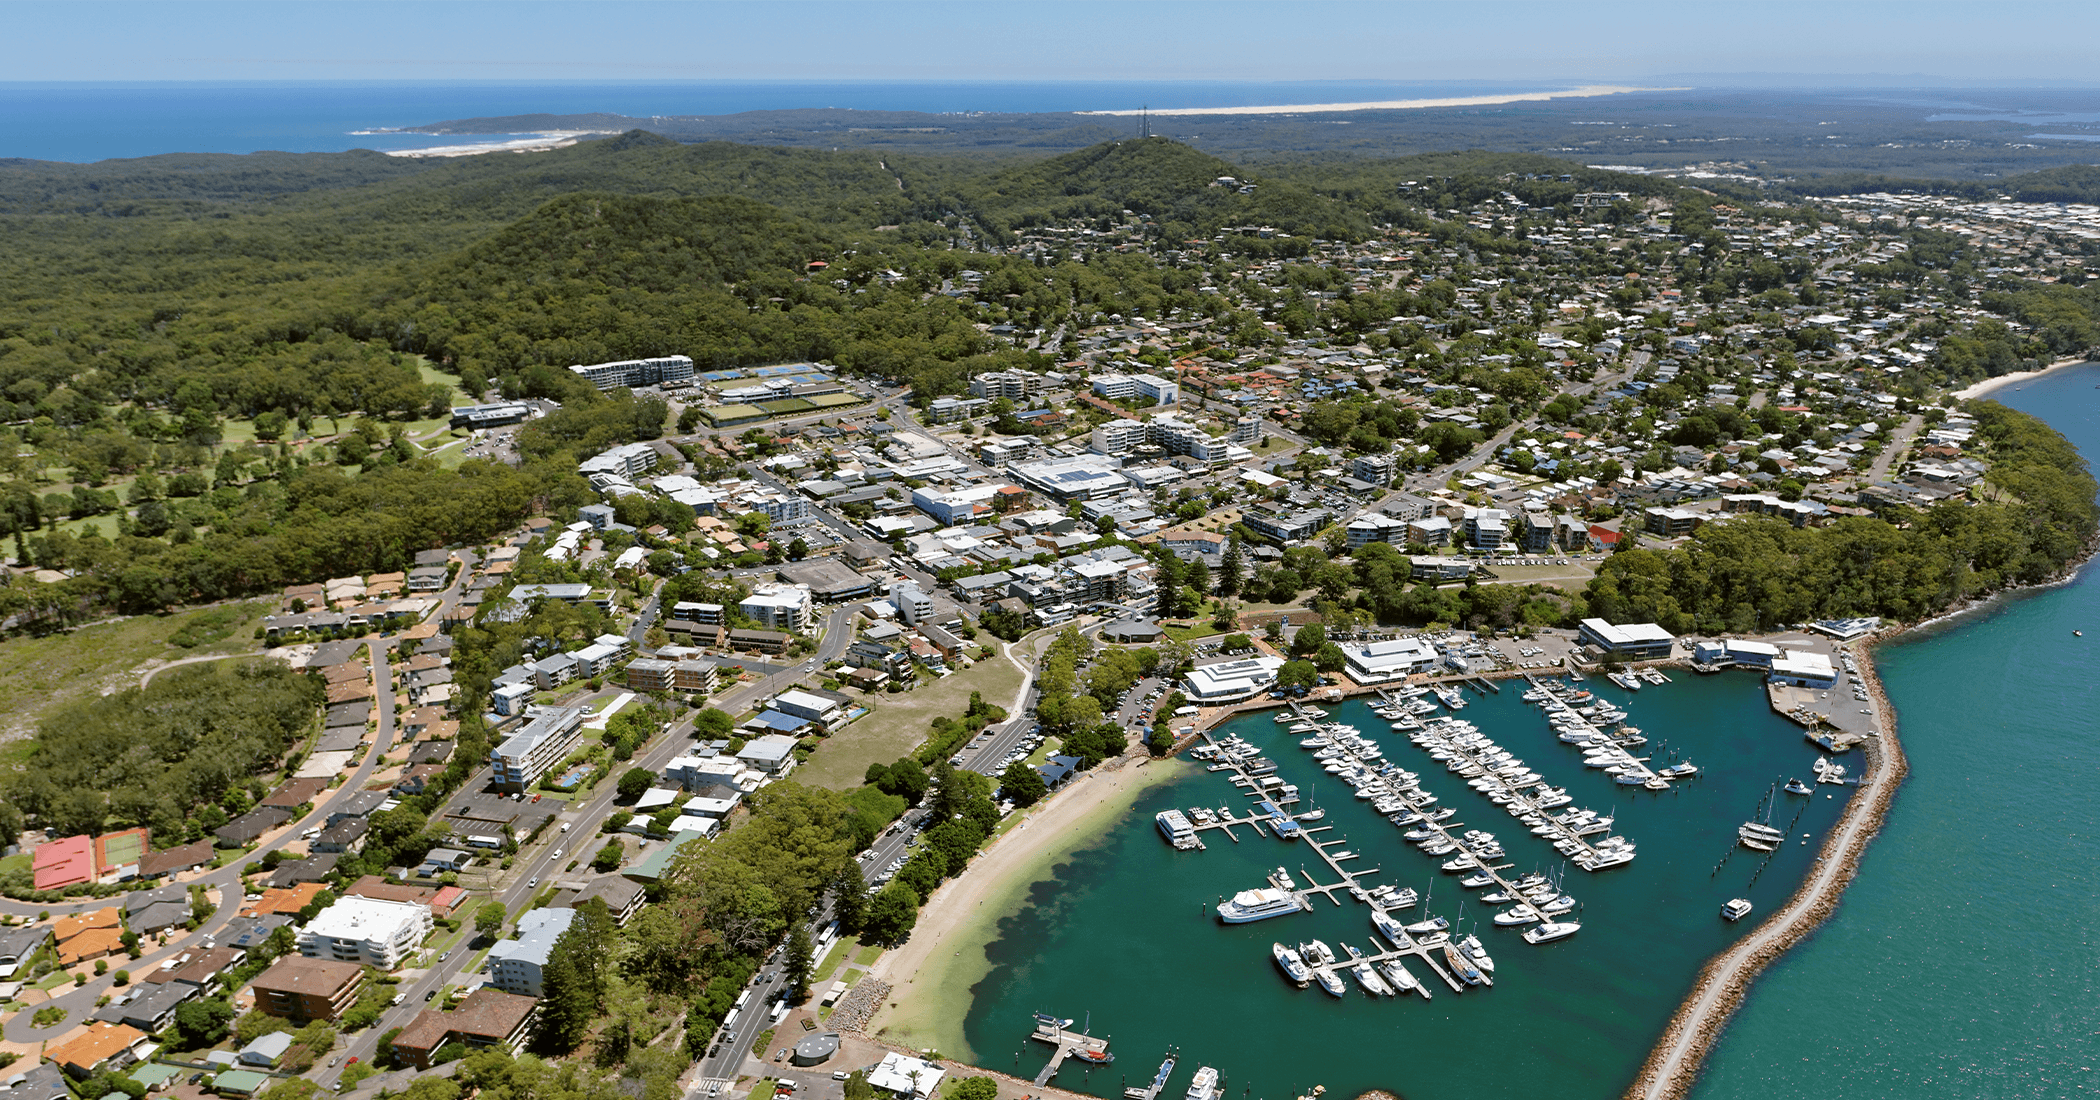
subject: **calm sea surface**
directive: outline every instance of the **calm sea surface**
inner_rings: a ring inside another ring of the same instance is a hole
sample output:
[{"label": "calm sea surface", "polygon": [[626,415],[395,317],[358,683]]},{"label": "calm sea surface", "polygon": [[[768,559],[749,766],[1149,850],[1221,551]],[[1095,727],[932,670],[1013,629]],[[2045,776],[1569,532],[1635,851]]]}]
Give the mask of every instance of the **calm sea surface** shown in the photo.
[{"label": "calm sea surface", "polygon": [[[1208,907],[1282,864],[1298,875],[1309,853],[1278,840],[1210,838],[1208,852],[1174,853],[1150,824],[1157,809],[1245,802],[1220,776],[1202,772],[1149,794],[1129,819],[1033,887],[1032,906],[1004,921],[963,1027],[978,1063],[1033,1075],[1048,1051],[1025,1038],[1035,1011],[1088,1019],[1120,1058],[1102,1070],[1065,1069],[1057,1084],[1106,1097],[1149,1077],[1166,1047],[1183,1052],[1170,1098],[1200,1063],[1220,1068],[1233,1098],[1291,1096],[1319,1083],[1343,1098],[1375,1086],[1418,1100],[1553,1096],[1571,1100],[1620,1096],[1702,962],[1743,930],[1716,918],[1721,901],[1742,894],[1767,913],[1798,881],[1850,789],[1779,801],[1795,841],[1749,885],[1760,861],[1730,841],[1775,777],[1807,774],[1813,754],[1794,727],[1770,714],[1750,673],[1728,673],[1646,690],[1626,700],[1636,725],[1707,768],[1705,778],[1664,796],[1624,792],[1587,768],[1512,691],[1476,701],[1463,714],[1589,806],[1614,809],[1640,854],[1633,864],[1597,875],[1568,871],[1566,887],[1585,903],[1580,935],[1540,949],[1490,926],[1481,933],[1499,964],[1495,989],[1385,1002],[1290,989],[1267,958],[1272,940],[1371,943],[1366,908],[1352,904],[1250,925],[1220,926]],[[1914,772],[1834,919],[1759,981],[1698,1086],[1699,1100],[2074,1096],[2100,1090],[2095,931],[2100,921],[2100,751],[2089,646],[2100,646],[2100,588],[2089,571],[2068,586],[2024,595],[1880,652]],[[1436,890],[1429,911],[1455,917],[1464,890],[1336,784],[1319,801],[1380,880]],[[1558,868],[1555,853],[1395,734],[1381,734],[1391,758],[1412,770],[1468,823],[1500,834],[1518,867]],[[2100,369],[2075,369],[1997,395],[2050,421],[2089,454],[2100,452]],[[1325,776],[1266,715],[1228,727],[1270,748],[1288,780],[1308,789]],[[1358,702],[1334,713],[1370,733],[1386,726]]]},{"label": "calm sea surface", "polygon": [[447,83],[0,83],[0,157],[80,162],[170,153],[329,152],[360,148],[387,151],[459,144],[462,137],[355,133],[459,119],[538,113],[615,113],[637,118],[805,108],[840,108],[929,112],[1034,112],[1349,102],[1473,95],[1567,87],[1563,84],[1444,82],[1424,84],[1366,81],[1300,82],[946,82],[814,83],[706,82],[537,84]]}]

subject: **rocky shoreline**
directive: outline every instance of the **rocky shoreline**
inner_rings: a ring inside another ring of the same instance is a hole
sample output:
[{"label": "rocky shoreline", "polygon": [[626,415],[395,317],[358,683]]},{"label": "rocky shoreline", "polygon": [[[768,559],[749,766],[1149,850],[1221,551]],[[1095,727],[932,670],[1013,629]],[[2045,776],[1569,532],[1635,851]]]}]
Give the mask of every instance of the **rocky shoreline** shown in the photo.
[{"label": "rocky shoreline", "polygon": [[1872,660],[1871,648],[1901,632],[1889,631],[1868,639],[1858,662],[1859,674],[1883,720],[1884,733],[1862,743],[1867,765],[1860,788],[1826,838],[1814,872],[1804,880],[1793,896],[1756,930],[1702,968],[1683,1004],[1671,1019],[1626,1095],[1631,1100],[1678,1100],[1688,1094],[1710,1050],[1759,973],[1815,930],[1834,912],[1865,851],[1876,835],[1909,768],[1897,734],[1897,718]]}]

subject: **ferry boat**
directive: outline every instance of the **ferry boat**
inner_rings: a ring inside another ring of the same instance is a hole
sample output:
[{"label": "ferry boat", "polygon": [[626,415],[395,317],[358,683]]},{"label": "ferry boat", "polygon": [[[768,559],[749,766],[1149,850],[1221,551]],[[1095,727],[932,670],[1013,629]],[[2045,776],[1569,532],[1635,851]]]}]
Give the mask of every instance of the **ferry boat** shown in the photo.
[{"label": "ferry boat", "polygon": [[1156,824],[1163,836],[1178,850],[1190,850],[1202,846],[1188,818],[1181,810],[1169,808],[1156,814]]},{"label": "ferry boat", "polygon": [[1272,956],[1284,975],[1299,988],[1303,989],[1309,985],[1311,978],[1311,972],[1297,951],[1279,942],[1272,943]]},{"label": "ferry boat", "polygon": [[1303,907],[1296,896],[1282,889],[1255,889],[1238,892],[1233,898],[1218,904],[1217,911],[1221,920],[1227,924],[1247,923],[1300,912]]},{"label": "ferry boat", "polygon": [[1528,929],[1522,934],[1526,942],[1536,945],[1545,943],[1571,936],[1580,930],[1581,924],[1574,922],[1547,922]]},{"label": "ferry boat", "polygon": [[1217,1094],[1217,1070],[1208,1066],[1200,1066],[1186,1094],[1186,1100],[1214,1100]]},{"label": "ferry boat", "polygon": [[1721,909],[1721,915],[1726,921],[1734,922],[1751,912],[1753,907],[1751,902],[1745,899],[1737,898],[1726,902]]}]

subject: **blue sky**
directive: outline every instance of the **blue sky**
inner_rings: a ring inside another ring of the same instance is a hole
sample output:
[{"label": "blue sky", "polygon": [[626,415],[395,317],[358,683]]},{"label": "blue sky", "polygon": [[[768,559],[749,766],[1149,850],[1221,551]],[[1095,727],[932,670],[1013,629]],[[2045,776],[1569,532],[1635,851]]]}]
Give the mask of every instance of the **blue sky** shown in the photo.
[{"label": "blue sky", "polygon": [[2097,78],[2089,56],[2100,35],[2100,3],[1988,2],[1663,3],[1568,0],[1559,3],[1383,0],[1359,3],[1019,2],[464,2],[18,2],[0,5],[10,45],[3,79],[18,81],[213,80],[882,80],[1395,80],[1653,81],[1690,74],[1778,73],[1905,83],[1914,75],[1968,83],[2004,81],[2089,85]]}]

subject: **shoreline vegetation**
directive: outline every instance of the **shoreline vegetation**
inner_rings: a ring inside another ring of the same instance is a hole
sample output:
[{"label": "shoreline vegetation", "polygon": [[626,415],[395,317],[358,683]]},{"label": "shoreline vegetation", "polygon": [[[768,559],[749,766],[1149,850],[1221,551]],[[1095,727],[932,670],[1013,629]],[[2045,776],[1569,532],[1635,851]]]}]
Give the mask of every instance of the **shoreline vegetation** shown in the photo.
[{"label": "shoreline vegetation", "polygon": [[983,949],[999,937],[999,922],[1016,911],[1030,886],[1048,876],[1057,862],[1100,841],[1109,823],[1125,815],[1143,792],[1185,774],[1189,765],[1171,758],[1155,759],[1138,756],[1117,764],[1079,772],[1068,787],[1043,803],[985,848],[965,873],[943,884],[920,910],[911,938],[879,959],[868,976],[891,984],[890,1001],[867,1022],[866,1034],[881,1041],[944,1052],[954,1059],[969,1061],[973,1055],[962,1033],[962,1014],[951,1010],[992,967]]}]

